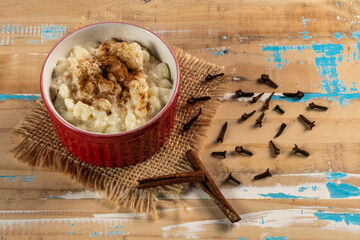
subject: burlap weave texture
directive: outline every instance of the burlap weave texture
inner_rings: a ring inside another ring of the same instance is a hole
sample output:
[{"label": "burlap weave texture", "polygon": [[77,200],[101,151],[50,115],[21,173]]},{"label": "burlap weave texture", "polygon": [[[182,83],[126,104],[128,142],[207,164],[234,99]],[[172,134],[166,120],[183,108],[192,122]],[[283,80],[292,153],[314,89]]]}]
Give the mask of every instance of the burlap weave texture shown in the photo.
[{"label": "burlap weave texture", "polygon": [[[190,148],[200,151],[213,116],[220,102],[216,99],[223,96],[226,86],[227,77],[219,78],[209,82],[203,80],[208,73],[213,74],[221,72],[223,68],[204,61],[187,53],[180,49],[172,47],[179,61],[181,76],[181,83],[178,97],[177,112],[172,133],[163,147],[154,155],[145,161],[135,165],[121,168],[106,168],[93,166],[82,162],[74,157],[62,146],[53,130],[48,114],[41,102],[34,108],[31,114],[16,127],[16,132],[22,139],[13,150],[16,159],[31,166],[43,167],[56,171],[65,173],[88,189],[101,192],[106,199],[118,206],[140,212],[156,212],[155,206],[156,194],[164,193],[178,195],[185,185],[174,185],[155,189],[141,190],[136,189],[137,179],[193,170],[183,154]],[[212,96],[211,101],[189,105],[185,100],[191,96]],[[192,117],[198,113],[200,107],[202,107],[202,114],[193,126],[185,133],[182,128],[184,124]]]}]

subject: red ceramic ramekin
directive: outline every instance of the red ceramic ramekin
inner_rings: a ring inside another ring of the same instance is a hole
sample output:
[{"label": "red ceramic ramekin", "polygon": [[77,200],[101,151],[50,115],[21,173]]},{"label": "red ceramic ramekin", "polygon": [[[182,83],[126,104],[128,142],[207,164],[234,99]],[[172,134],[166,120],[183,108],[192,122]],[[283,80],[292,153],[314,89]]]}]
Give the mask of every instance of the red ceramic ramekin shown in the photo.
[{"label": "red ceramic ramekin", "polygon": [[[79,159],[87,163],[98,166],[107,167],[121,167],[134,164],[143,161],[152,155],[161,148],[169,136],[172,128],[176,113],[176,106],[180,80],[180,69],[175,55],[167,43],[161,38],[154,33],[142,27],[132,24],[120,22],[106,22],[89,25],[81,28],[64,37],[50,52],[43,65],[40,80],[41,95],[46,108],[49,114],[55,131],[63,146],[72,154]],[[173,83],[172,95],[169,101],[159,113],[152,119],[140,127],[124,132],[108,134],[89,132],[76,127],[64,120],[55,109],[50,98],[50,87],[52,72],[60,57],[68,57],[71,49],[77,45],[82,45],[90,41],[101,41],[112,37],[127,40],[135,41],[149,49],[151,54],[156,57],[159,61],[167,63],[171,73],[171,79]]]}]

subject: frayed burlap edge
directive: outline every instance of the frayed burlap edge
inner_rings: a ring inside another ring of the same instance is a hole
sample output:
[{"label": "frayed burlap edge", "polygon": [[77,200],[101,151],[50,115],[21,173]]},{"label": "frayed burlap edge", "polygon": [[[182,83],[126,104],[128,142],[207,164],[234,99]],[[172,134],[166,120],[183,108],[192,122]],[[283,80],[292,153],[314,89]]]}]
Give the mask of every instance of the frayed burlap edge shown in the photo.
[{"label": "frayed burlap edge", "polygon": [[[33,125],[38,123],[39,119],[45,121],[50,121],[42,102],[38,101],[32,113],[25,119],[19,123],[15,130],[17,136],[20,136],[21,142],[14,147],[11,151],[17,160],[33,167],[44,167],[56,171],[64,173],[74,180],[80,183],[84,188],[102,193],[107,200],[116,206],[138,212],[151,212],[154,219],[157,218],[156,208],[157,194],[171,194],[178,202],[178,196],[188,184],[179,184],[151,189],[143,189],[139,190],[133,185],[121,182],[116,177],[112,177],[105,173],[97,167],[93,167],[89,170],[89,165],[75,158],[69,160],[69,155],[59,151],[55,151],[39,141],[32,139],[30,135]],[[201,117],[191,133],[191,140],[188,147],[200,152],[204,146],[207,131],[211,124],[211,120],[215,113],[220,103],[217,98],[222,97],[227,87],[226,82],[230,82],[228,78],[219,78],[211,82],[206,83],[213,100],[203,103],[202,119]],[[172,48],[179,60],[180,65],[184,68],[195,65],[200,69],[208,69],[209,73],[213,74],[221,72],[223,68],[207,62],[191,55],[173,46]],[[176,167],[176,172],[192,171],[193,170],[185,158]],[[179,98],[184,98],[189,96],[179,96]]]},{"label": "frayed burlap edge", "polygon": [[[21,137],[14,142],[21,141],[14,148],[10,150],[14,155],[17,160],[32,167],[43,167],[57,172],[61,172],[69,176],[73,180],[81,184],[82,187],[103,194],[105,199],[107,199],[113,205],[138,212],[152,212],[152,216],[155,220],[157,217],[155,203],[156,198],[153,193],[149,191],[139,190],[135,188],[128,188],[128,186],[119,182],[114,178],[109,177],[98,171],[91,171],[91,175],[89,169],[85,170],[88,164],[78,161],[79,168],[71,161],[68,160],[68,156],[60,152],[56,151],[41,143],[29,138],[29,131],[31,131],[28,126],[32,121],[37,121],[36,116],[36,112],[42,111],[44,107],[41,101],[38,101],[33,109],[35,115],[30,115],[25,119],[19,123],[15,130],[16,137]],[[173,192],[179,192],[181,191],[175,188]],[[137,198],[137,202],[133,200]]]}]

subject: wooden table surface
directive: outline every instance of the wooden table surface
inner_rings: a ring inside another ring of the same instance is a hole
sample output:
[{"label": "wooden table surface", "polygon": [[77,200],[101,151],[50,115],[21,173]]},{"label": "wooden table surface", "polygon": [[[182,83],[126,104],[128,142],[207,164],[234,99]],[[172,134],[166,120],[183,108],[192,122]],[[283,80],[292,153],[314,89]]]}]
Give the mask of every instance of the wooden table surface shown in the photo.
[{"label": "wooden table surface", "polygon": [[[145,4],[141,0],[129,1],[90,0],[76,1],[35,1],[3,0],[0,4],[0,146],[0,231],[2,239],[152,239],[354,239],[360,239],[360,105],[358,89],[360,85],[360,2],[339,0],[289,1],[283,0],[261,1],[246,0],[242,1],[171,1],[153,0]],[[133,213],[109,206],[97,193],[89,192],[62,174],[38,168],[33,169],[17,162],[8,152],[11,145],[11,132],[17,123],[29,113],[39,93],[39,77],[41,66],[48,52],[55,43],[78,26],[83,16],[95,20],[105,14],[127,22],[139,24],[157,33],[170,43],[210,62],[226,66],[233,76],[240,76],[240,81],[232,81],[228,94],[240,88],[247,91],[271,93],[272,89],[255,81],[263,73],[268,73],[279,85],[275,93],[302,91],[306,92],[305,98],[298,101],[291,101],[278,95],[274,97],[262,128],[253,128],[254,120],[259,114],[245,122],[238,123],[237,119],[245,112],[261,108],[263,102],[252,105],[247,102],[227,100],[230,94],[225,95],[225,101],[221,104],[213,121],[202,157],[205,164],[218,183],[231,171],[242,182],[242,186],[221,185],[221,189],[242,218],[237,224],[230,224],[213,202],[195,187],[181,197],[181,202],[169,198],[160,200],[159,219],[153,221],[149,215]],[[232,151],[236,145],[242,145],[255,153],[253,157],[234,155],[222,160],[210,157],[211,151],[222,150]],[[289,124],[282,135],[275,140],[282,153],[274,159],[268,145],[282,122]],[[213,144],[222,124],[226,121],[230,124],[223,144]],[[312,153],[307,159],[290,153],[295,143]],[[270,167],[273,177],[253,183],[250,178]],[[296,117],[301,113],[317,122],[311,132]],[[330,107],[326,112],[306,110],[311,101]],[[287,112],[282,116],[271,109],[277,103]]]}]

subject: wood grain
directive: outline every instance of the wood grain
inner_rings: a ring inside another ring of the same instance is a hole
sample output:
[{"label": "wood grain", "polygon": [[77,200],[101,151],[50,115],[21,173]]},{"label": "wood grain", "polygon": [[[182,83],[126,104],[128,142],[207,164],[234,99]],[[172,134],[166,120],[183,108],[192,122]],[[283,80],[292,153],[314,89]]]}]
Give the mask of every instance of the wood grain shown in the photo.
[{"label": "wood grain", "polygon": [[[136,214],[110,206],[98,195],[87,191],[64,175],[40,168],[32,169],[15,161],[8,152],[11,147],[13,129],[19,121],[27,115],[34,104],[32,101],[14,100],[0,101],[0,231],[2,239],[67,239],[112,238],[129,239],[246,239],[346,239],[359,239],[359,212],[358,201],[360,181],[359,140],[360,102],[358,98],[342,101],[340,96],[334,98],[326,89],[326,84],[331,84],[330,89],[336,92],[336,84],[347,89],[343,94],[356,94],[360,76],[358,38],[360,1],[317,0],[313,1],[215,1],[173,1],[153,0],[148,3],[137,1],[91,1],[32,1],[0,1],[0,94],[38,94],[40,73],[43,62],[51,48],[64,36],[78,27],[83,17],[96,20],[105,14],[121,20],[142,25],[157,33],[168,42],[210,62],[226,66],[230,75],[242,77],[240,81],[232,81],[228,91],[232,92],[240,88],[249,91],[269,93],[273,90],[257,81],[262,73],[268,73],[279,85],[277,93],[301,90],[307,93],[330,94],[326,99],[315,98],[316,102],[329,107],[328,112],[308,111],[306,102],[272,101],[262,128],[254,128],[253,123],[260,113],[263,101],[253,105],[246,102],[226,101],[222,103],[212,123],[201,158],[214,179],[242,219],[238,224],[230,225],[213,202],[193,188],[180,197],[181,201],[174,200],[171,196],[158,196],[159,220],[152,220],[149,215]],[[281,150],[281,154],[276,158],[272,156],[268,143],[273,138],[282,122],[289,124],[283,134],[274,140]],[[240,189],[222,182],[230,171],[243,183]],[[317,122],[312,131],[307,130],[297,117],[301,113]],[[236,145],[242,145],[255,153],[252,158],[231,153]],[[269,167],[274,177],[252,183],[252,177]],[[291,155],[294,142],[312,154],[307,158]],[[218,144],[214,143],[225,120],[229,124],[224,143]],[[221,160],[210,156],[211,151],[228,150],[228,158]],[[329,184],[334,188],[342,186],[350,188],[341,195],[331,195]],[[256,114],[245,122],[237,122],[242,113],[257,110]],[[335,179],[328,175],[330,171],[350,174],[345,178]],[[331,55],[329,48],[322,51],[316,49],[329,43],[329,47],[340,48],[339,52]],[[272,109],[277,103],[287,112],[281,116]],[[335,57],[334,64],[322,65],[319,61],[330,61],[330,57]],[[280,199],[274,199],[268,194],[279,194],[284,193]],[[309,196],[308,200],[298,196]]]}]

